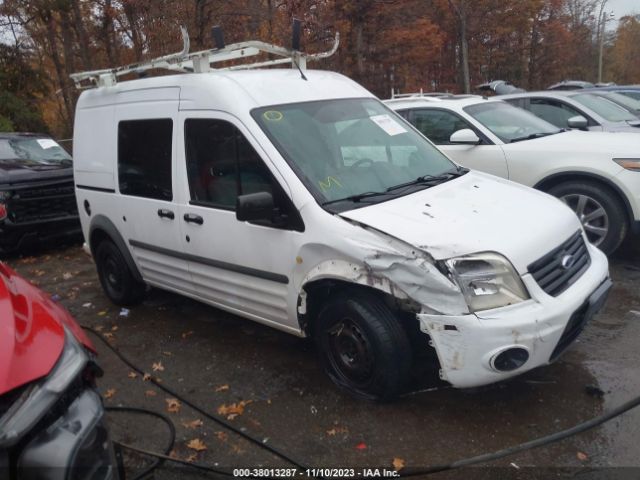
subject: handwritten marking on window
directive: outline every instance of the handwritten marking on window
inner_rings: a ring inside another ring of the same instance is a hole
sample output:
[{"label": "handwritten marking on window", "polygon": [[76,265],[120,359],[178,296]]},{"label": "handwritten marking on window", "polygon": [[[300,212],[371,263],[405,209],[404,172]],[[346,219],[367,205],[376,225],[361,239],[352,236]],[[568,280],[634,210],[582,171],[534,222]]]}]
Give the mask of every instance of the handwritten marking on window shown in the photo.
[{"label": "handwritten marking on window", "polygon": [[324,192],[329,189],[334,185],[339,186],[337,187],[343,188],[342,184],[336,178],[332,176],[328,176],[325,181],[321,180],[318,182],[321,190]]}]

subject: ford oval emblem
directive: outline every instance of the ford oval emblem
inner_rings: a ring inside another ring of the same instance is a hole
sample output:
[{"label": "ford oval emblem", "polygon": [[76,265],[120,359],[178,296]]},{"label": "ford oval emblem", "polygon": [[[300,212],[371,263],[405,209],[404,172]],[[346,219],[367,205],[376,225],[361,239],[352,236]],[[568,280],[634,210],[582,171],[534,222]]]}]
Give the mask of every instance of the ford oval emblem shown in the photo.
[{"label": "ford oval emblem", "polygon": [[563,256],[561,262],[562,267],[566,270],[570,269],[575,263],[575,257],[572,255],[568,254],[568,255]]}]

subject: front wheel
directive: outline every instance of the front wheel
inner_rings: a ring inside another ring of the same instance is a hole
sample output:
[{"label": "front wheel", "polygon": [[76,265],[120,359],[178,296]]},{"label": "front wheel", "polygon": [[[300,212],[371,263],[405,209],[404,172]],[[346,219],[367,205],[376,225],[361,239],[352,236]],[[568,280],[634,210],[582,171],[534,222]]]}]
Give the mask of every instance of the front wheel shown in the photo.
[{"label": "front wheel", "polygon": [[400,324],[399,320],[387,306],[375,296],[356,292],[351,294],[341,294],[330,300],[319,312],[314,329],[314,338],[325,370],[336,385],[357,397],[372,400],[389,400],[396,396],[404,386],[408,378],[412,359],[411,347],[407,335]]},{"label": "front wheel", "polygon": [[626,219],[624,206],[617,196],[610,189],[595,182],[583,181],[570,181],[552,187],[548,192],[561,200],[573,210],[580,220],[590,242],[608,255],[614,252],[622,242],[627,234],[628,226]]}]

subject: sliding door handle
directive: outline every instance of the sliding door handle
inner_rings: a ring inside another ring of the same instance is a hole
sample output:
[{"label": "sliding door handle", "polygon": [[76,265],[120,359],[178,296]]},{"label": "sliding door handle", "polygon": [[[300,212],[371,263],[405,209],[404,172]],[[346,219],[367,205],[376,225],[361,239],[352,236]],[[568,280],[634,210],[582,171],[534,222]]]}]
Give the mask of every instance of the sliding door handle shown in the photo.
[{"label": "sliding door handle", "polygon": [[194,223],[198,225],[202,225],[204,222],[203,217],[199,216],[199,215],[187,213],[188,214],[184,214],[184,221],[188,223]]}]

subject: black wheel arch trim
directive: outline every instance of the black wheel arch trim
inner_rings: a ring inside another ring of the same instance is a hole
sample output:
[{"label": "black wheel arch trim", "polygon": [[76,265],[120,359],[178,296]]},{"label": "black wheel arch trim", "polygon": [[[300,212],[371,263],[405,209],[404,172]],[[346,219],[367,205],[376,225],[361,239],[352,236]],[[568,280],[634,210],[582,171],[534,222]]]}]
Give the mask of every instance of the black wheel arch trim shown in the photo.
[{"label": "black wheel arch trim", "polygon": [[561,179],[571,180],[582,179],[591,180],[603,183],[614,191],[623,202],[626,212],[627,220],[631,226],[635,223],[633,210],[630,201],[624,192],[613,182],[605,177],[588,172],[576,171],[567,171],[563,172],[559,172],[544,178],[536,183],[533,188],[545,191],[541,187],[549,182],[553,183],[562,181]]},{"label": "black wheel arch trim", "polygon": [[138,281],[143,282],[143,279],[124,240],[119,232],[117,228],[109,218],[103,215],[96,215],[91,222],[89,232],[89,245],[92,254],[95,258],[94,246],[92,240],[95,230],[102,230],[114,243],[120,251],[124,258],[134,277]]}]

